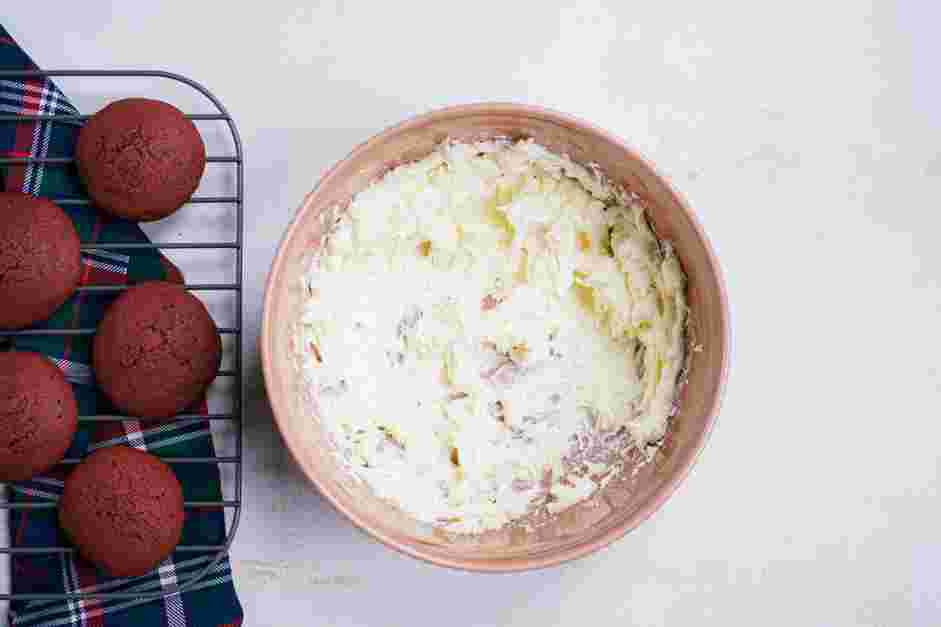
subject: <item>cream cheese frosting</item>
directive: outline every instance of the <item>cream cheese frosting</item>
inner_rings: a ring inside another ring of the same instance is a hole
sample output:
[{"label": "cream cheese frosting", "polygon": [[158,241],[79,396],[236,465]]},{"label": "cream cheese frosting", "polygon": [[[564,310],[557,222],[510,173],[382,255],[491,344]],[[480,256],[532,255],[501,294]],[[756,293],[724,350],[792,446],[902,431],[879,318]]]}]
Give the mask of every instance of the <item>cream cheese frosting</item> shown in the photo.
[{"label": "cream cheese frosting", "polygon": [[623,434],[640,449],[664,436],[676,397],[678,377],[685,361],[685,276],[668,243],[659,241],[647,223],[642,206],[586,168],[531,141],[445,142],[423,160],[397,167],[357,195],[335,223],[303,279],[309,297],[296,330],[304,377],[317,397],[323,423],[352,472],[415,518],[458,532],[474,533],[501,527],[543,507],[555,513],[593,494],[613,459],[575,464],[574,450],[587,434]]}]

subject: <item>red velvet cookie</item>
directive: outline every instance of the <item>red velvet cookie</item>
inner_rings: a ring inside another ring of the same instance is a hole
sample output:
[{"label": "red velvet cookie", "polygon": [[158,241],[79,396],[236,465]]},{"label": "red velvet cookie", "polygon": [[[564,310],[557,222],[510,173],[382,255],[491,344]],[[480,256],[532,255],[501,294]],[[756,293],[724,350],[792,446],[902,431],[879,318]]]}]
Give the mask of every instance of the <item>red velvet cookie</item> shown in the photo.
[{"label": "red velvet cookie", "polygon": [[222,347],[217,327],[202,302],[177,284],[154,281],[139,284],[128,289],[108,309],[97,330],[93,348],[93,365],[99,386],[119,409],[131,415],[155,418],[169,417],[189,407],[199,400],[215,377],[220,366]]},{"label": "red velvet cookie", "polygon": [[151,454],[124,446],[115,446],[97,450],[74,469],[66,480],[58,511],[61,526],[83,557],[115,576],[130,577],[142,575],[150,571],[171,554],[180,541],[184,519],[184,501],[181,487],[173,471],[163,462]]},{"label": "red velvet cookie", "polygon": [[160,101],[138,98],[131,98],[113,102],[91,117],[80,131],[76,147],[78,169],[90,196],[100,208],[116,216],[137,221],[154,221],[170,215],[182,206],[196,190],[205,168],[206,152],[204,143],[195,125],[174,106]]},{"label": "red velvet cookie", "polygon": [[43,356],[30,352],[2,352],[0,356],[0,481],[23,481],[49,470],[63,458],[74,436],[77,426],[77,406],[71,387],[59,369]]},{"label": "red velvet cookie", "polygon": [[0,192],[0,305],[0,329],[19,329],[47,319],[68,299],[78,285],[82,271],[79,238],[70,219],[57,205],[46,199],[16,192]]}]

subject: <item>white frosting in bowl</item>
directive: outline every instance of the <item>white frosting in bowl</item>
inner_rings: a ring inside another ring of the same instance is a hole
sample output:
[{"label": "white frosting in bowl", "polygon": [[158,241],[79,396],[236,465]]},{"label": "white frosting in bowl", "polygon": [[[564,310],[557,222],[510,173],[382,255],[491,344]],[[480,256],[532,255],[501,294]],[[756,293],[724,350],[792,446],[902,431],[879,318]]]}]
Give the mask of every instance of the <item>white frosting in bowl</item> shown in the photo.
[{"label": "white frosting in bowl", "polygon": [[305,379],[317,395],[322,421],[352,472],[415,518],[459,532],[474,533],[503,526],[543,507],[554,513],[591,495],[611,472],[618,451],[587,458],[576,450],[586,439],[627,441],[640,448],[663,437],[675,402],[679,374],[685,360],[685,277],[668,244],[659,242],[646,221],[643,208],[587,169],[530,141],[467,144],[446,142],[424,160],[397,167],[354,197],[333,228],[304,278],[309,298],[296,330]]}]

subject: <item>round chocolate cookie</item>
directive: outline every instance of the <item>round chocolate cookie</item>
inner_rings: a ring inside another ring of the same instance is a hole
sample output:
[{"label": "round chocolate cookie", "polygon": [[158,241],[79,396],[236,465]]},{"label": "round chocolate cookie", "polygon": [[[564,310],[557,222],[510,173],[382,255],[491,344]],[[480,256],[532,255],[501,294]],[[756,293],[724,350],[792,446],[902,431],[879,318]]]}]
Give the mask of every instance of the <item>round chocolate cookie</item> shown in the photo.
[{"label": "round chocolate cookie", "polygon": [[63,458],[74,436],[77,425],[77,406],[71,387],[59,369],[43,356],[30,352],[2,352],[0,356],[0,481],[23,481],[49,470]]},{"label": "round chocolate cookie", "polygon": [[113,102],[91,117],[80,131],[76,147],[78,169],[90,196],[100,208],[116,216],[137,221],[154,221],[172,214],[188,200],[196,189],[205,168],[206,152],[204,143],[194,124],[175,107],[165,102],[139,98],[131,98]]},{"label": "round chocolate cookie", "polygon": [[124,446],[115,446],[97,450],[75,468],[66,480],[58,511],[61,526],[83,557],[117,577],[132,577],[146,574],[172,553],[180,541],[184,518],[184,501],[181,487],[172,470],[163,462],[151,454]]},{"label": "round chocolate cookie", "polygon": [[16,192],[0,192],[0,305],[0,329],[18,329],[47,319],[68,299],[78,285],[82,270],[79,238],[70,219],[57,205],[46,199]]},{"label": "round chocolate cookie", "polygon": [[202,302],[177,284],[156,281],[139,284],[130,288],[109,307],[97,330],[93,348],[93,364],[98,383],[117,408],[131,415],[156,418],[169,417],[189,407],[201,397],[218,372],[222,349],[217,327]]}]

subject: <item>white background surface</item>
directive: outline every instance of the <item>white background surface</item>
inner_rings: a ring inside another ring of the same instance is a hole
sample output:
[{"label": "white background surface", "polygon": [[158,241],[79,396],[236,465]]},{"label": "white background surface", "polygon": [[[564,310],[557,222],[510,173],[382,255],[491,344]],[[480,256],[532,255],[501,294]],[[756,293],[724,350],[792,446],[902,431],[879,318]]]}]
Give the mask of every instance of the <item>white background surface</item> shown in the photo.
[{"label": "white background surface", "polygon": [[[937,83],[939,5],[928,1],[732,2],[358,2],[185,2],[3,3],[0,20],[46,68],[127,67],[170,69],[200,80],[220,97],[239,123],[247,154],[246,383],[248,391],[244,517],[232,556],[247,626],[340,625],[808,625],[936,625],[941,623],[939,513],[941,247],[937,243],[941,220],[941,105]],[[671,502],[641,528],[602,553],[557,569],[510,576],[489,576],[446,571],[397,555],[363,536],[326,506],[291,466],[270,421],[255,350],[263,282],[281,234],[299,202],[326,168],[360,142],[389,124],[442,105],[494,99],[538,103],[576,114],[620,134],[647,155],[686,193],[720,254],[734,308],[735,359],[723,414],[702,459]],[[84,94],[63,86],[80,105]]]}]

